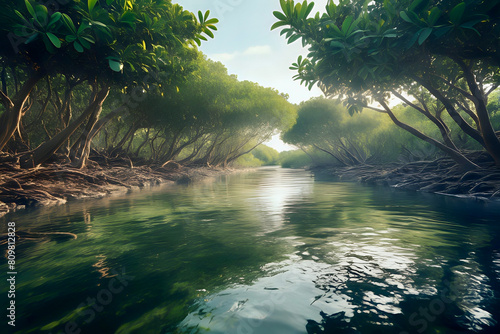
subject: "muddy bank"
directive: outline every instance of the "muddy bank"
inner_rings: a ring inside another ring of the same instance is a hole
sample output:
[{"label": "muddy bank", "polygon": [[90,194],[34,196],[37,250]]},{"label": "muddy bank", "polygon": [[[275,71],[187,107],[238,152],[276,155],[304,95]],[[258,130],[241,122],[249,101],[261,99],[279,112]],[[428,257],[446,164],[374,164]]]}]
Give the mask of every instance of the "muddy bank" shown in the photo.
[{"label": "muddy bank", "polygon": [[127,166],[110,166],[102,167],[95,165],[89,168],[83,169],[72,168],[66,165],[55,164],[32,169],[21,169],[15,164],[3,162],[0,166],[0,217],[9,212],[35,206],[46,206],[62,204],[72,200],[95,198],[101,198],[113,194],[124,193],[139,189],[165,184],[186,183],[224,174],[233,173],[235,169],[200,167],[187,167],[174,163],[170,163],[165,166],[141,166],[137,167]]},{"label": "muddy bank", "polygon": [[432,161],[423,161],[401,164],[377,165],[362,165],[350,167],[317,167],[311,169],[317,176],[332,176],[341,181],[354,181],[369,184],[383,185],[411,191],[418,191],[458,197],[485,200],[500,200],[500,169],[495,167],[489,158],[481,154],[475,155],[473,160],[483,168],[471,171],[465,171],[449,158],[442,158]]}]

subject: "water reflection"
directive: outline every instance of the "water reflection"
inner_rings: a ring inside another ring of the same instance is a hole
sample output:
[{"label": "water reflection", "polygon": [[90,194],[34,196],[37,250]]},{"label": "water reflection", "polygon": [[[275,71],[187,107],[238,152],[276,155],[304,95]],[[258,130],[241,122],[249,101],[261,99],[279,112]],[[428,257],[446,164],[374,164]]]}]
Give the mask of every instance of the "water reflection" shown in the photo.
[{"label": "water reflection", "polygon": [[276,167],[265,168],[268,172],[258,183],[250,195],[249,200],[254,206],[251,210],[259,213],[259,220],[264,223],[263,228],[266,234],[281,229],[285,219],[286,210],[295,203],[311,197],[313,190],[314,180],[311,176],[298,179],[293,171],[283,171]]},{"label": "water reflection", "polygon": [[[70,320],[76,322],[84,333],[257,333],[261,334],[374,333],[498,333],[500,278],[499,210],[497,206],[343,183],[314,180],[308,172],[268,168],[253,173],[235,175],[210,183],[173,187],[110,199],[72,203],[61,207],[22,212],[4,219],[15,220],[20,228],[37,232],[68,232],[77,234],[79,239],[66,241],[54,240],[32,241],[19,244],[18,264],[24,274],[18,287],[19,297],[25,303],[19,309],[18,333],[61,331]],[[89,323],[81,313],[80,304],[101,291],[123,268],[135,279]]]},{"label": "water reflection", "polygon": [[[332,190],[331,184],[315,183],[309,191],[282,206],[281,221],[285,222],[280,234],[294,235],[286,239],[296,250],[291,258],[276,265],[283,273],[273,275],[273,271],[263,267],[263,277],[250,285],[232,287],[205,298],[181,325],[182,333],[188,328],[205,329],[213,333],[304,333],[304,319],[307,333],[406,333],[496,332],[496,320],[499,314],[493,314],[498,304],[498,291],[489,284],[487,274],[475,272],[480,268],[465,257],[464,245],[473,249],[491,245],[494,239],[488,226],[477,224],[471,232],[471,221],[448,221],[442,210],[435,211],[432,202],[417,204],[412,201],[414,194],[396,199],[397,194],[386,191],[384,201],[370,196],[370,191],[361,195],[353,191],[357,186],[337,183]],[[286,298],[277,298],[268,292],[269,286],[273,286]],[[452,264],[466,261],[470,264],[466,270],[459,270]],[[353,207],[354,201],[363,205]],[[494,207],[492,215],[497,218]]]}]

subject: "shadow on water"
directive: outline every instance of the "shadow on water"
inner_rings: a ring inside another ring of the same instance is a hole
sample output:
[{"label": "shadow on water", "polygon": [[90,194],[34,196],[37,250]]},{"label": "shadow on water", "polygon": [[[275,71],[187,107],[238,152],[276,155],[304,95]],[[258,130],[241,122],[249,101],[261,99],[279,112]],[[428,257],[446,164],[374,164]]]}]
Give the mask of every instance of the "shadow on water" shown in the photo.
[{"label": "shadow on water", "polygon": [[[309,172],[265,167],[256,172],[233,175],[215,182],[171,187],[116,198],[72,203],[64,206],[21,212],[2,219],[14,221],[19,229],[45,233],[58,231],[77,234],[77,240],[42,240],[21,242],[18,249],[18,322],[15,333],[64,333],[69,323],[84,333],[195,333],[262,334],[377,333],[389,334],[428,333],[499,333],[500,245],[499,206],[491,204],[314,179]],[[7,291],[0,290],[4,299]]]}]

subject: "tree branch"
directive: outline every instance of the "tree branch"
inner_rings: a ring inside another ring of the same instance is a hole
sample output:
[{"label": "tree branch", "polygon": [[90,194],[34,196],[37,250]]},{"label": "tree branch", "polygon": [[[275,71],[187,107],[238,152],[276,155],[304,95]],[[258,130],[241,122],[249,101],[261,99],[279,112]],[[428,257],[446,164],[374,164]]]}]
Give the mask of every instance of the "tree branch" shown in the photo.
[{"label": "tree branch", "polygon": [[462,103],[459,103],[461,102],[457,100],[457,105],[469,115],[473,120],[476,124],[476,127],[479,127],[479,121],[477,116],[470,108],[466,100],[462,98]]},{"label": "tree branch", "polygon": [[391,89],[391,92],[399,99],[410,106],[426,116],[431,114],[428,111],[421,108],[410,101],[393,89]]},{"label": "tree branch", "polygon": [[491,85],[493,86],[491,87],[490,88],[485,94],[487,97],[495,90],[500,86],[500,84],[494,83],[496,84]]},{"label": "tree branch", "polygon": [[422,91],[421,96],[415,96],[415,97],[417,100],[422,106],[427,114],[430,114],[430,111],[428,106],[425,100],[425,98],[423,93]]},{"label": "tree branch", "polygon": [[477,169],[481,167],[472,162],[468,159],[462,154],[454,149],[449,147],[433,138],[426,135],[415,128],[401,121],[394,115],[392,111],[386,103],[382,100],[378,101],[385,110],[391,119],[396,125],[412,134],[417,137],[435,146],[440,149],[447,154],[460,165],[465,167],[469,169]]},{"label": "tree branch", "polygon": [[438,75],[433,73],[431,75],[437,78],[452,88],[456,90],[461,94],[467,98],[472,101],[474,101],[475,97],[471,94],[463,89],[455,85],[444,78]]},{"label": "tree branch", "polygon": [[2,102],[2,103],[6,109],[9,109],[13,107],[14,105],[14,104],[10,98],[1,90],[0,91],[0,98]]},{"label": "tree branch", "polygon": [[331,156],[337,160],[340,164],[344,166],[348,166],[348,164],[340,158],[338,157],[333,153],[329,151],[322,148],[315,144],[312,144],[312,146],[321,151]]},{"label": "tree branch", "polygon": [[367,105],[366,104],[365,108],[381,113],[387,114],[387,112],[385,110],[371,106]]},{"label": "tree branch", "polygon": [[484,147],[485,143],[481,135],[478,130],[474,129],[460,114],[456,109],[451,101],[446,97],[437,89],[433,87],[431,83],[415,75],[411,77],[414,79],[414,80],[425,88],[435,97],[442,103],[451,117],[459,126],[464,132],[477,141]]}]

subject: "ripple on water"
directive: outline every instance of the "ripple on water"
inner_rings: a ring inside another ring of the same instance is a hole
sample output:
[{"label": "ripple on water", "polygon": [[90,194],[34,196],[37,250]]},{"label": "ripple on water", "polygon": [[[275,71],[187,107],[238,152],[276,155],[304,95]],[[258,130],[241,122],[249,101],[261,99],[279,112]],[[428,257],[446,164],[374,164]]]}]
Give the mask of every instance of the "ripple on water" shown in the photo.
[{"label": "ripple on water", "polygon": [[[29,319],[29,323],[19,323],[19,333],[35,333],[49,327],[55,332],[63,331],[67,319],[74,319],[87,332],[131,333],[177,333],[279,334],[332,333],[393,334],[423,332],[448,334],[451,329],[464,332],[488,333],[499,318],[500,268],[498,213],[473,203],[345,183],[315,181],[309,172],[267,168],[254,173],[230,176],[217,182],[182,186],[92,202],[80,202],[61,207],[17,214],[10,218],[26,229],[77,233],[79,239],[66,242],[47,241],[19,244],[18,263],[23,272],[18,288],[24,305],[20,319]],[[122,267],[135,279],[89,324],[84,324],[85,317],[78,318],[78,306],[88,298],[96,296]],[[426,320],[420,310],[429,310],[433,320]]]}]

